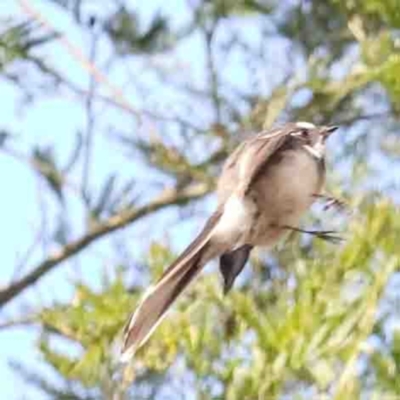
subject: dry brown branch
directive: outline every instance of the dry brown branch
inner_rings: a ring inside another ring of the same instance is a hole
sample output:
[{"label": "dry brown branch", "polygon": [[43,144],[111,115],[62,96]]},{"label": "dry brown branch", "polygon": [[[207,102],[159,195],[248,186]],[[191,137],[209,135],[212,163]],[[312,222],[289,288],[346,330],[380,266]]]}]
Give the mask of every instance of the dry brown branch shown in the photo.
[{"label": "dry brown branch", "polygon": [[89,231],[79,238],[67,244],[46,259],[41,262],[23,277],[12,283],[7,287],[0,290],[0,308],[2,307],[26,289],[35,283],[42,277],[61,263],[82,251],[95,241],[139,219],[166,207],[172,205],[179,205],[201,197],[208,193],[212,188],[208,185],[203,183],[180,190],[172,189],[163,191],[158,198],[140,208],[123,211],[111,217],[95,226]]}]

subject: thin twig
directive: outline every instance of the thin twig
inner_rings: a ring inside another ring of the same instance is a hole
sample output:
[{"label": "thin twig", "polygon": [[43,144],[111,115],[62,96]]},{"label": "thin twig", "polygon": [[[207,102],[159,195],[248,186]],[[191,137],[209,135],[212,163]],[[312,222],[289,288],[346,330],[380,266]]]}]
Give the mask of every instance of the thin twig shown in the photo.
[{"label": "thin twig", "polygon": [[[54,173],[58,173],[58,171],[54,169],[43,161],[36,159],[17,150],[10,147],[4,147],[0,149],[2,153],[9,156],[22,163],[32,170],[32,169],[38,173],[42,176],[48,176]],[[62,186],[66,186],[70,189],[75,193],[79,193],[79,189],[78,185],[74,182],[66,178],[64,175],[58,174],[59,179]]]},{"label": "thin twig", "polygon": [[[84,140],[84,149],[82,185],[82,196],[87,204],[89,201],[89,184],[90,170],[92,162],[94,132],[95,123],[94,108],[94,99],[96,87],[96,81],[93,75],[90,75],[89,82],[88,92],[85,103],[86,117],[86,130]],[[90,45],[90,61],[93,65],[96,59],[97,35],[93,30]]]},{"label": "thin twig", "polygon": [[35,323],[36,322],[35,318],[31,317],[27,317],[25,318],[17,319],[13,320],[13,319],[5,321],[0,323],[0,331],[12,328],[17,328],[22,326],[31,325]]},{"label": "thin twig", "polygon": [[221,123],[222,119],[222,115],[220,94],[218,89],[219,87],[218,76],[214,60],[213,49],[213,40],[214,34],[216,27],[216,22],[213,22],[211,28],[204,28],[206,49],[207,67],[209,75],[209,82],[212,100],[214,106],[216,123]]},{"label": "thin twig", "polygon": [[42,230],[35,235],[34,239],[24,253],[20,256],[16,266],[14,269],[11,281],[12,282],[18,279],[19,275],[21,275],[30,258],[37,249],[39,244],[42,240],[44,236]]},{"label": "thin twig", "polygon": [[[170,115],[172,114],[164,115],[159,113],[153,109],[142,109],[132,110],[127,108],[113,97],[106,96],[96,92],[93,96],[93,100],[105,103],[106,104],[128,113],[135,117],[139,114],[139,115],[162,121],[176,123],[186,128],[202,133],[206,131],[207,129],[194,124],[193,121],[187,120],[178,115]],[[27,59],[47,74],[52,76],[57,82],[63,85],[68,89],[80,96],[89,97],[89,90],[80,87],[52,67],[49,66],[36,56],[28,55]],[[205,92],[203,96],[208,95]]]}]

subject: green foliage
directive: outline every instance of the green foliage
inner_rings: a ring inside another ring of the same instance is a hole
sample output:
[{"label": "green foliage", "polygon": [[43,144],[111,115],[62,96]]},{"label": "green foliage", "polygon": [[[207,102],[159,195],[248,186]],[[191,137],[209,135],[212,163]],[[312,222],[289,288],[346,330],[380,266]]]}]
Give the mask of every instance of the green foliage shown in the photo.
[{"label": "green foliage", "polygon": [[116,48],[121,55],[133,54],[152,53],[160,52],[169,50],[173,45],[175,41],[174,37],[168,26],[167,20],[160,16],[156,16],[151,22],[149,27],[145,30],[141,29],[137,15],[127,11],[123,6],[116,14],[112,15],[107,23],[106,31],[117,45]]},{"label": "green foliage", "polygon": [[396,0],[368,0],[362,3],[363,10],[367,13],[376,14],[380,18],[386,23],[388,23],[391,27],[396,28],[400,28],[400,11]]},{"label": "green foliage", "polygon": [[32,155],[32,162],[35,168],[45,180],[53,192],[58,198],[61,201],[63,201],[63,175],[62,173],[56,164],[54,153],[52,148],[35,148]]},{"label": "green foliage", "polygon": [[2,26],[0,32],[0,71],[14,61],[29,58],[31,52],[34,48],[39,47],[48,42],[56,38],[58,34],[45,34],[41,32],[40,26],[34,23],[28,22],[14,23],[13,21],[4,19],[0,21]]},{"label": "green foliage", "polygon": [[[359,217],[353,219],[346,233],[349,239],[340,249],[329,244],[314,242],[312,258],[293,248],[295,263],[289,266],[284,278],[259,285],[254,275],[243,290],[237,289],[224,299],[214,273],[199,280],[180,302],[178,307],[161,326],[149,343],[137,355],[132,366],[133,372],[126,371],[126,379],[142,380],[147,376],[166,372],[178,359],[183,357],[187,370],[192,371],[198,382],[199,392],[210,398],[238,399],[277,398],[284,394],[292,396],[310,390],[326,393],[333,390],[337,398],[357,398],[356,393],[363,385],[362,378],[354,373],[354,366],[363,355],[367,340],[379,324],[378,313],[379,300],[392,274],[400,268],[400,258],[394,251],[400,232],[400,215],[390,203],[376,199],[373,205],[362,206]],[[76,380],[88,387],[96,387],[99,382],[114,376],[118,371],[112,344],[124,321],[124,317],[139,298],[137,292],[128,296],[121,275],[96,293],[86,286],[78,285],[72,303],[67,306],[57,306],[42,312],[41,319],[44,327],[40,348],[45,360],[67,379]],[[372,356],[371,369],[380,379],[383,390],[396,392],[398,385],[397,375],[393,369],[399,366],[398,337],[397,333],[392,342],[391,357],[377,351]],[[149,253],[149,267],[157,276],[171,259],[170,253],[162,246],[154,244]],[[53,337],[60,337],[79,346],[79,357],[72,357],[51,347]],[[212,396],[216,384],[223,391]]]},{"label": "green foliage", "polygon": [[[69,306],[60,305],[42,311],[40,316],[44,329],[40,342],[40,348],[45,360],[62,374],[70,379],[79,381],[89,387],[94,386],[112,371],[113,361],[110,346],[124,321],[123,309],[125,313],[130,309],[131,300],[122,281],[122,275],[111,282],[106,282],[104,289],[98,294],[85,285],[77,285],[73,301]],[[50,339],[55,335],[65,338],[71,346],[78,346],[79,352],[79,357],[72,357],[53,348]]]}]

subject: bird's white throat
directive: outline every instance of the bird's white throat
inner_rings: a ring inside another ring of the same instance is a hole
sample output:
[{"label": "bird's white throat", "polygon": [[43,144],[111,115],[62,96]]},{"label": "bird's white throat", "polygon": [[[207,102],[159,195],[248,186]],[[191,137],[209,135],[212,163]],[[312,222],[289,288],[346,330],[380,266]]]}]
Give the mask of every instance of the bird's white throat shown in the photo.
[{"label": "bird's white throat", "polygon": [[324,141],[322,135],[321,136],[317,143],[316,142],[313,146],[307,145],[303,145],[303,148],[310,154],[314,157],[318,159],[322,159],[324,156],[325,150],[325,146]]}]

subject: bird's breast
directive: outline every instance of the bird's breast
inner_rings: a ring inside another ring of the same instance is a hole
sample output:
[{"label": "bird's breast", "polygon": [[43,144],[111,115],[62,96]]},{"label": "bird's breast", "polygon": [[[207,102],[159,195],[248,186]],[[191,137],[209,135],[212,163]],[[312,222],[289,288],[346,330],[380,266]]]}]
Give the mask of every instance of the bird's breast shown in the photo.
[{"label": "bird's breast", "polygon": [[[314,199],[314,195],[320,191],[323,182],[324,170],[322,162],[316,159],[307,152],[301,149],[282,151],[277,158],[266,164],[258,176],[249,195],[255,203],[258,211],[256,221],[254,221],[253,241],[260,241],[260,245],[269,245],[281,235],[282,231],[279,227],[285,226],[297,226],[301,216],[310,206]],[[278,227],[275,231],[272,227]]]}]

